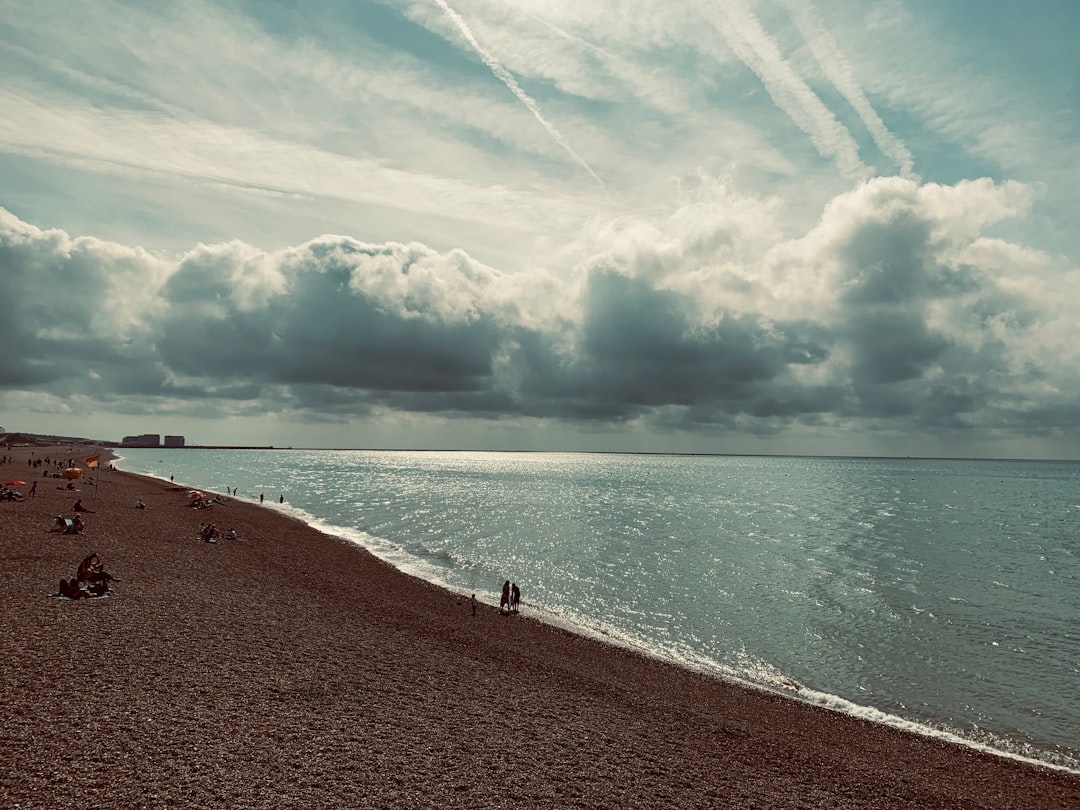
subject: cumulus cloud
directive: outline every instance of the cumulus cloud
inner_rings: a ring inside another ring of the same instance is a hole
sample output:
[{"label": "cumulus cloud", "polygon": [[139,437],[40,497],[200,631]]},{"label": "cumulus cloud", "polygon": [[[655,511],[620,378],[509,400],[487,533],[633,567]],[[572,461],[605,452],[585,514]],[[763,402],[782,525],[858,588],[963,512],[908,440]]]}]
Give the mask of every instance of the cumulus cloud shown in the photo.
[{"label": "cumulus cloud", "polygon": [[887,177],[864,183],[828,204],[815,226],[797,239],[779,239],[781,212],[773,202],[741,198],[716,183],[659,220],[621,220],[593,230],[580,242],[581,260],[560,272],[503,273],[458,250],[439,252],[418,243],[366,243],[343,236],[327,236],[271,253],[239,242],[199,246],[169,261],[135,248],[39,229],[0,210],[0,295],[14,305],[0,322],[0,395],[9,403],[35,392],[44,402],[200,414],[208,402],[233,413],[275,412],[297,421],[356,418],[373,413],[434,414],[440,418],[545,419],[564,423],[688,430],[738,425],[741,431],[773,432],[820,423],[860,430],[1050,432],[1072,424],[1077,392],[1070,369],[1076,361],[1071,316],[1077,269],[987,232],[1005,218],[1022,216],[1031,197],[1021,186],[980,181],[941,186]]}]

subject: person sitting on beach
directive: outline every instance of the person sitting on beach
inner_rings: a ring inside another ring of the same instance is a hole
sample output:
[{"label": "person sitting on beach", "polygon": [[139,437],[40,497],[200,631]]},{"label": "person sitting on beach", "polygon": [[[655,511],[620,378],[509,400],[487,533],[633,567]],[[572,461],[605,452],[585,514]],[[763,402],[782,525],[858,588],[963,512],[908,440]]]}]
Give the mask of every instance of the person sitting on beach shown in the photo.
[{"label": "person sitting on beach", "polygon": [[215,542],[218,535],[218,531],[212,523],[207,524],[201,529],[200,534],[201,539],[205,542]]},{"label": "person sitting on beach", "polygon": [[75,519],[67,518],[57,514],[54,521],[54,524],[50,530],[52,532],[60,532],[66,534],[79,534],[84,526],[77,514]]},{"label": "person sitting on beach", "polygon": [[226,538],[230,540],[235,540],[239,539],[237,532],[234,528],[230,527],[226,533]]},{"label": "person sitting on beach", "polygon": [[77,579],[79,582],[88,581],[101,569],[102,565],[101,561],[96,553],[92,553],[84,558],[77,570]]},{"label": "person sitting on beach", "polygon": [[136,499],[134,506],[135,509],[147,509],[146,504],[140,499]]},{"label": "person sitting on beach", "polygon": [[72,508],[74,512],[94,513],[93,510],[90,510],[83,505],[80,498],[76,500],[76,501]]},{"label": "person sitting on beach", "polygon": [[104,596],[109,592],[108,580],[113,578],[105,572],[101,572],[102,576],[85,586],[74,577],[60,580],[58,593],[53,595],[73,600]]},{"label": "person sitting on beach", "polygon": [[112,577],[106,573],[108,572],[100,572],[101,576],[89,585],[88,591],[93,596],[103,596],[109,592],[109,586],[108,581]]},{"label": "person sitting on beach", "polygon": [[83,588],[75,578],[69,579],[61,579],[59,585],[59,592],[55,595],[73,600],[88,597],[91,595],[89,591]]},{"label": "person sitting on beach", "polygon": [[116,580],[110,573],[100,567],[91,574],[85,580],[88,584],[88,589],[91,594],[97,596],[103,595],[109,591],[109,582]]}]

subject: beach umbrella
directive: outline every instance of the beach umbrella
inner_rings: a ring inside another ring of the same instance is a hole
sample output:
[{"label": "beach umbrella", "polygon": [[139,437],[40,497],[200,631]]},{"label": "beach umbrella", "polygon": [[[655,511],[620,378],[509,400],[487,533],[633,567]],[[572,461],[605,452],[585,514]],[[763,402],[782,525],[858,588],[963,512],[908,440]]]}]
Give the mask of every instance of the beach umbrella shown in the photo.
[{"label": "beach umbrella", "polygon": [[197,491],[190,491],[187,496],[192,499],[200,498],[204,497],[202,492]]},{"label": "beach umbrella", "polygon": [[3,486],[9,487],[14,486],[21,486],[26,484],[26,481],[16,480],[5,482],[4,481]]}]

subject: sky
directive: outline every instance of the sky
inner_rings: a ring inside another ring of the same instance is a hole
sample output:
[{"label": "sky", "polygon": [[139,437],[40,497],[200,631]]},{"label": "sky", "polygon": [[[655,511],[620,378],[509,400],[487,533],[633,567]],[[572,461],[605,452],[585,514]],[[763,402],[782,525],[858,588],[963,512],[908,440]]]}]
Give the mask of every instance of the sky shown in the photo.
[{"label": "sky", "polygon": [[224,0],[218,1],[0,0],[0,427],[114,440],[133,433],[183,434],[189,444],[333,447],[1080,458],[1080,228],[1080,53],[1080,4],[1070,0],[873,0],[503,0]]}]

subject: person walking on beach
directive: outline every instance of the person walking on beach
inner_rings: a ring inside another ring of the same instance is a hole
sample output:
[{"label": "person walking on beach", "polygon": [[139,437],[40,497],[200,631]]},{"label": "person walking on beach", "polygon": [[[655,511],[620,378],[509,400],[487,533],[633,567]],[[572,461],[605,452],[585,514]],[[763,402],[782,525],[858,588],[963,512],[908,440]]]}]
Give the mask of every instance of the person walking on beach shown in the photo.
[{"label": "person walking on beach", "polygon": [[478,602],[475,592],[471,597],[471,603],[472,615],[475,616],[477,612]]},{"label": "person walking on beach", "polygon": [[31,487],[28,493],[32,500],[36,498],[37,481],[36,480],[32,482]]},{"label": "person walking on beach", "polygon": [[510,581],[506,580],[503,585],[500,598],[500,614],[507,613],[509,612],[510,593]]},{"label": "person walking on beach", "polygon": [[513,613],[518,613],[520,598],[520,590],[516,583],[512,583],[511,587],[510,608]]},{"label": "person walking on beach", "polygon": [[260,493],[260,497],[259,495],[260,500],[260,504],[262,504],[264,501],[264,493]]}]

